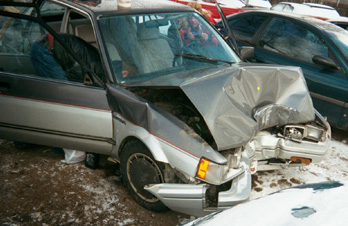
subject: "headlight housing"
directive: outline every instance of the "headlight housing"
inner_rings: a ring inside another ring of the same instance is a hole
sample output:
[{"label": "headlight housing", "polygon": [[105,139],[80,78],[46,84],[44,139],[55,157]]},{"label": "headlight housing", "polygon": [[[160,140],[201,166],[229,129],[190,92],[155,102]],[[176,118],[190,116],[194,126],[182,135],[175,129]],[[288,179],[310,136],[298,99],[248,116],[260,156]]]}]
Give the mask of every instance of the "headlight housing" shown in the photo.
[{"label": "headlight housing", "polygon": [[218,185],[226,182],[229,181],[238,176],[244,172],[244,168],[236,165],[237,163],[239,166],[240,157],[234,156],[232,156],[228,158],[229,160],[227,165],[222,165],[215,163],[212,161],[203,157],[200,160],[197,169],[196,173],[196,177],[201,180],[208,182],[208,183]]},{"label": "headlight housing", "polygon": [[283,135],[291,140],[295,141],[300,142],[305,139],[318,142],[321,141],[325,141],[326,137],[325,129],[310,125],[300,126],[302,125],[286,125],[284,128]]},{"label": "headlight housing", "polygon": [[213,162],[207,159],[203,158],[201,158],[199,163],[196,175],[197,177],[198,178],[202,180],[207,181],[213,184],[220,184],[222,180],[224,168],[224,165],[220,165]]}]

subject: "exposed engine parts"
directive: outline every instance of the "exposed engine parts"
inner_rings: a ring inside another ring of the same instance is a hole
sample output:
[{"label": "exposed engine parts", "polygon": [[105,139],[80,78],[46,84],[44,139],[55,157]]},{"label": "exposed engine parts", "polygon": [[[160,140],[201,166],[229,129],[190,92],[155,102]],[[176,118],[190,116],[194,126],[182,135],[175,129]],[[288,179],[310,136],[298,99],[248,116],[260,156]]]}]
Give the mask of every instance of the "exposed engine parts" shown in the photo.
[{"label": "exposed engine parts", "polygon": [[153,103],[158,107],[168,112],[176,117],[182,121],[188,126],[192,129],[212,147],[216,150],[216,145],[214,140],[203,118],[185,94],[183,93],[181,89],[167,89],[145,88],[131,88],[130,90],[145,99]]}]

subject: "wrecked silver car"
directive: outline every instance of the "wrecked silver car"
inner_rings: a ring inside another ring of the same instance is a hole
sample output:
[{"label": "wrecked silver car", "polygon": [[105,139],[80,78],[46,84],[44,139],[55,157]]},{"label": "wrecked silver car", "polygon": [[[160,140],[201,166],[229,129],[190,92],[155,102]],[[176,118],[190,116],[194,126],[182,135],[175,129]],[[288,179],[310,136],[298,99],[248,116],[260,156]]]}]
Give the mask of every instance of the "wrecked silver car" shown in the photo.
[{"label": "wrecked silver car", "polygon": [[0,2],[0,20],[2,24],[0,40],[0,138],[78,150],[111,156],[119,162],[124,183],[136,201],[145,208],[156,211],[172,210],[198,216],[204,215],[220,209],[228,208],[247,199],[251,190],[251,174],[257,171],[320,162],[327,150],[330,134],[329,125],[313,107],[301,69],[297,67],[265,66],[243,62],[239,56],[207,21],[191,8],[173,3],[153,1],[132,1],[129,7],[121,7],[113,0],[101,1],[33,0],[29,2]]}]

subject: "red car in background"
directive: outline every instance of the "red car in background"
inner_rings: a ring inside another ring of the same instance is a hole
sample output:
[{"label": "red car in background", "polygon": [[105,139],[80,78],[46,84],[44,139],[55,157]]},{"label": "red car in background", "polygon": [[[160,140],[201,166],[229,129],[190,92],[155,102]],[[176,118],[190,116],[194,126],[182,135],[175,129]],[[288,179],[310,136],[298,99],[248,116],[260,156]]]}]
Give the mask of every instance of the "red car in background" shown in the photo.
[{"label": "red car in background", "polygon": [[[231,14],[236,13],[243,11],[245,10],[241,8],[245,6],[245,3],[242,1],[238,0],[234,0],[226,1],[226,0],[222,2],[231,2],[227,5],[221,2],[220,6],[226,16]],[[202,8],[210,12],[212,16],[215,20],[218,19],[220,19],[220,16],[217,8],[215,4],[215,0],[198,0],[197,2],[202,5]],[[187,5],[188,3],[192,1],[193,0],[172,0],[172,1]]]},{"label": "red car in background", "polygon": [[[259,8],[268,8],[268,9],[272,6],[268,0],[245,0],[247,1],[241,0],[218,0],[219,3],[221,8],[226,16],[236,13],[244,11],[248,9],[256,7]],[[215,4],[216,0],[197,0],[198,3],[201,4],[202,8],[210,12],[212,16],[215,20],[220,19],[220,16],[217,8]],[[194,0],[170,0],[172,1],[187,5],[190,2]]]}]

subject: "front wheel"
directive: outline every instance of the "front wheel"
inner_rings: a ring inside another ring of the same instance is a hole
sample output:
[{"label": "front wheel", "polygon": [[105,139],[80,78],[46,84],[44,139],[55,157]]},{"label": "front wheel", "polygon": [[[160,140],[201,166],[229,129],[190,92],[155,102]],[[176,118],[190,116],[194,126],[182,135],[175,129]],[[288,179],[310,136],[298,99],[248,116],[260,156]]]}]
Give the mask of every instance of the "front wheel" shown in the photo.
[{"label": "front wheel", "polygon": [[158,162],[154,159],[152,155],[146,147],[142,143],[138,142],[128,142],[125,146],[120,158],[121,162],[121,172],[124,183],[131,195],[136,201],[138,203],[145,208],[157,212],[163,212],[169,210],[160,200],[149,192],[144,189],[144,185],[153,184],[164,183],[164,178],[163,173],[164,169],[164,165]]}]

